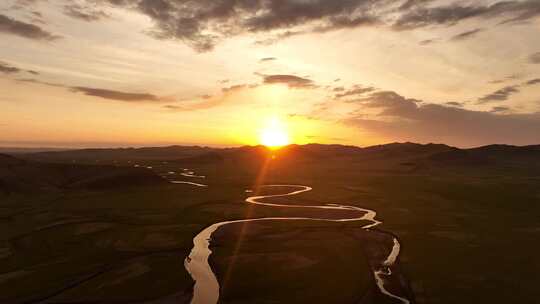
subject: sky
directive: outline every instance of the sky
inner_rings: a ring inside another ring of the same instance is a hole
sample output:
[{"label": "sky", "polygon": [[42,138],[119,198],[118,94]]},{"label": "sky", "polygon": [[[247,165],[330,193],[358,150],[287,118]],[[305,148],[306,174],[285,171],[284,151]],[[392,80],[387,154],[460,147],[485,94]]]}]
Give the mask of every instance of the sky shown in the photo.
[{"label": "sky", "polygon": [[213,0],[4,0],[0,4],[0,146],[51,147],[98,147],[191,144],[215,146],[255,145],[270,126],[278,125],[294,144],[318,143],[365,146],[395,142],[442,143],[459,147],[472,147],[490,144],[540,145],[540,1],[533,0]]}]

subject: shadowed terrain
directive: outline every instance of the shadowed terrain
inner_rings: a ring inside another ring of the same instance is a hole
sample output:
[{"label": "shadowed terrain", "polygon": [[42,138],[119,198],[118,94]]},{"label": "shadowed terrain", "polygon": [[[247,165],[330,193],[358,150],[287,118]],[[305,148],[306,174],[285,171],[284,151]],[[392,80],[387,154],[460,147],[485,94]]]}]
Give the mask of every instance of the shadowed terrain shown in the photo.
[{"label": "shadowed terrain", "polygon": [[[406,295],[415,303],[509,303],[518,297],[521,303],[534,303],[539,296],[534,279],[540,268],[536,254],[536,241],[540,235],[540,151],[538,147],[490,146],[464,150],[442,145],[422,145],[407,143],[362,148],[332,145],[293,145],[273,152],[261,147],[219,149],[192,147],[88,150],[0,155],[0,303],[190,303],[193,282],[183,266],[183,260],[192,249],[192,237],[210,224],[224,220],[262,217],[321,216],[320,211],[290,210],[246,205],[244,201],[255,184],[299,184],[312,186],[314,190],[294,197],[271,198],[267,202],[305,205],[344,204],[374,209],[384,223],[377,228],[397,236],[402,244],[397,279],[390,288]],[[384,235],[374,237],[360,229],[362,223],[261,222],[244,225],[231,225],[217,231],[211,247],[214,252],[209,261],[220,282],[223,303],[398,303],[377,291],[369,265],[388,252],[392,244]],[[182,184],[169,184],[167,180],[191,181],[209,185],[205,188]],[[206,178],[180,175],[187,168]]]}]

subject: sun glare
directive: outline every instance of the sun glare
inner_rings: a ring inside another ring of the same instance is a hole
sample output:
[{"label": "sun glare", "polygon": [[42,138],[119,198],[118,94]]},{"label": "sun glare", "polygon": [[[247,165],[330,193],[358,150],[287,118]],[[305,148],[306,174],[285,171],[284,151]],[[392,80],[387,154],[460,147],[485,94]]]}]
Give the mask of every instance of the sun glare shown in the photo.
[{"label": "sun glare", "polygon": [[260,142],[261,144],[270,148],[275,149],[289,144],[289,137],[287,132],[279,120],[273,119],[260,133]]}]

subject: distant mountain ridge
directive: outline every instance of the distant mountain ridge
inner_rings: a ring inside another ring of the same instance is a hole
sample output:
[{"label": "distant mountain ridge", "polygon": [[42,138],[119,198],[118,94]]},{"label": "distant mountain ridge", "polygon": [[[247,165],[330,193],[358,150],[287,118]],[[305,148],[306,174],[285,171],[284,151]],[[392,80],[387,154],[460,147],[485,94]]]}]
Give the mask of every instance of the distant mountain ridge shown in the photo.
[{"label": "distant mountain ridge", "polygon": [[157,161],[176,161],[188,163],[208,163],[225,161],[229,159],[239,161],[259,161],[273,155],[285,160],[326,160],[344,158],[358,161],[363,160],[418,162],[440,165],[446,164],[450,165],[483,164],[503,162],[523,162],[540,160],[540,145],[522,146],[500,145],[491,145],[467,149],[462,149],[442,144],[421,144],[408,142],[402,143],[395,143],[365,147],[341,145],[312,144],[300,145],[293,144],[274,151],[262,146],[245,146],[233,148],[215,148],[196,146],[181,146],[105,149],[85,149],[21,154],[20,156],[25,159],[47,162],[70,162],[93,163],[116,161],[138,161],[142,160]]},{"label": "distant mountain ridge", "polygon": [[148,162],[155,164],[174,162],[187,169],[192,165],[216,165],[228,163],[234,166],[253,165],[258,166],[266,161],[277,159],[276,165],[290,167],[302,162],[334,162],[338,165],[354,164],[357,170],[392,170],[398,172],[427,172],[440,169],[490,167],[504,170],[508,168],[518,169],[536,175],[540,170],[540,145],[523,146],[499,145],[491,145],[468,149],[461,149],[442,144],[421,144],[409,143],[393,143],[362,148],[354,146],[314,144],[302,145],[290,145],[277,150],[271,150],[263,146],[246,146],[235,148],[214,148],[194,146],[183,146],[107,149],[92,149],[16,154],[12,155],[0,154],[0,191],[15,191],[19,189],[98,189],[102,188],[147,185],[166,182],[152,170],[139,167],[148,166]]}]

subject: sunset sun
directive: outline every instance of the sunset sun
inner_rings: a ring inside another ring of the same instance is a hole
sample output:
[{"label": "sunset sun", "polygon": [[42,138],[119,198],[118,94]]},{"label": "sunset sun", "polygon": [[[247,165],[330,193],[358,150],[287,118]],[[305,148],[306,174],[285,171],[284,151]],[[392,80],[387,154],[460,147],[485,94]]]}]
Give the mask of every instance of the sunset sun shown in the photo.
[{"label": "sunset sun", "polygon": [[289,136],[286,129],[279,120],[273,118],[265,128],[261,130],[260,135],[260,140],[259,138],[261,144],[270,148],[278,148],[289,144]]}]

